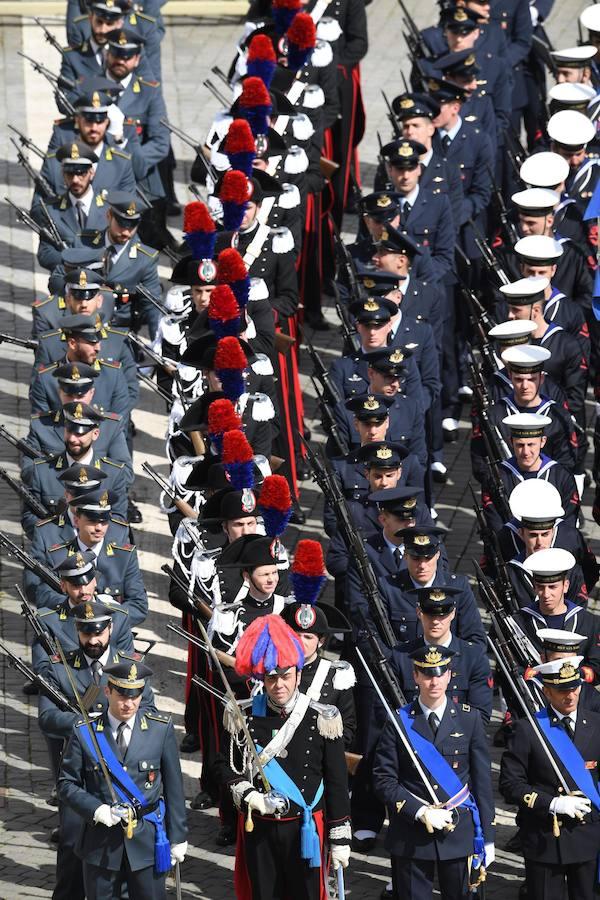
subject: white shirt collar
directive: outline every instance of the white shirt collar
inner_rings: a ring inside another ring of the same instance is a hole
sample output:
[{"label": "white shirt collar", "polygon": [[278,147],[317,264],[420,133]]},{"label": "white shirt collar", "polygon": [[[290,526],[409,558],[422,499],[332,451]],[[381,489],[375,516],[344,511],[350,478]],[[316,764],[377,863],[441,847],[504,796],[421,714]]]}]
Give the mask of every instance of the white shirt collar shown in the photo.
[{"label": "white shirt collar", "polygon": [[91,658],[84,653],[85,659],[90,667],[94,661],[98,661],[103,669],[108,664],[110,653],[110,647],[107,648],[100,658],[96,660]]},{"label": "white shirt collar", "polygon": [[436,572],[432,578],[428,581],[426,583],[422,584],[416,581],[411,577],[411,581],[412,581],[415,588],[421,588],[430,587],[432,586],[436,576],[437,572]]},{"label": "white shirt collar", "polygon": [[406,202],[410,203],[412,209],[419,193],[419,185],[417,184],[415,188],[408,195],[404,196],[400,196],[400,203],[402,208]]},{"label": "white shirt collar", "polygon": [[78,198],[74,197],[69,191],[69,198],[72,206],[75,207],[79,203],[81,203],[86,216],[88,215],[91,207],[94,195],[93,189],[90,185],[87,191],[82,197]]},{"label": "white shirt collar", "polygon": [[557,717],[561,720],[566,718],[571,720],[573,727],[576,725],[577,717],[577,709],[571,713],[567,715],[558,712],[552,705],[551,708]]},{"label": "white shirt collar", "polygon": [[398,312],[396,316],[394,316],[391,332],[392,337],[395,337],[397,331],[401,324],[402,320],[402,312],[400,307],[398,307]]},{"label": "white shirt collar", "polygon": [[390,551],[394,554],[396,550],[400,550],[402,558],[404,555],[404,545],[396,545],[389,541],[385,535],[382,535],[384,540]]},{"label": "white shirt collar", "polygon": [[133,77],[133,73],[130,73],[121,80],[117,79],[111,75],[107,70],[104,76],[114,82],[121,85],[125,91],[128,87]]},{"label": "white shirt collar", "polygon": [[431,160],[433,153],[433,148],[429,149],[427,153],[420,158],[420,162],[423,167],[427,166]]},{"label": "white shirt collar", "polygon": [[[134,726],[137,713],[135,712],[133,716],[126,720],[120,720],[114,717],[111,712],[107,709],[107,716],[113,737],[116,742],[119,726],[124,723],[127,727],[125,730],[126,734],[125,738],[125,742],[128,746],[130,736]],[[130,733],[127,735],[128,728]]]},{"label": "white shirt collar", "polygon": [[447,699],[445,696],[443,703],[438,707],[434,710],[429,708],[422,702],[420,698],[418,700],[419,705],[424,715],[428,718],[431,713],[435,712],[439,722],[441,722],[447,706]]},{"label": "white shirt collar", "polygon": [[88,551],[88,550],[94,553],[96,557],[98,557],[103,547],[104,539],[90,547],[86,546],[80,539],[77,535],[77,540],[79,548],[82,552]]},{"label": "white shirt collar", "polygon": [[408,274],[405,278],[401,283],[400,288],[399,288],[403,296],[407,293],[409,287],[410,281],[410,274]]},{"label": "white shirt collar", "polygon": [[69,465],[69,467],[76,464],[81,466],[86,465],[91,465],[93,458],[93,444],[88,450],[84,456],[78,459],[73,459],[67,451],[66,455]]},{"label": "white shirt collar", "polygon": [[107,230],[105,233],[105,247],[113,246],[115,248],[115,252],[112,257],[112,265],[117,261],[129,245],[130,240],[123,244],[113,244],[110,239]]},{"label": "white shirt collar", "polygon": [[457,121],[453,127],[448,130],[444,129],[440,129],[439,132],[441,137],[448,136],[452,141],[456,137],[462,125],[462,120],[459,115]]}]

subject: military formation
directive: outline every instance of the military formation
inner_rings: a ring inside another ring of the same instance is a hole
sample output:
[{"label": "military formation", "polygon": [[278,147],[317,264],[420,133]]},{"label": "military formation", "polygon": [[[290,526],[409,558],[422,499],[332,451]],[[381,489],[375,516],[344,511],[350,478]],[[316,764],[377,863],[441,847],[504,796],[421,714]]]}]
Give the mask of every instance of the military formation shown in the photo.
[{"label": "military formation", "polygon": [[[181,898],[190,817],[215,809],[215,848],[235,847],[234,892],[239,900],[343,900],[348,866],[381,841],[391,860],[383,898],[481,898],[494,872],[497,793],[517,816],[507,848],[525,860],[520,896],[532,900],[590,899],[597,894],[600,839],[600,619],[588,607],[600,575],[580,510],[585,489],[594,492],[593,517],[600,525],[600,429],[592,412],[600,397],[599,175],[600,6],[583,9],[576,46],[554,48],[543,26],[553,2],[440,0],[439,21],[420,31],[402,3],[394,20],[404,77],[383,87],[390,132],[381,135],[372,184],[362,179],[358,151],[366,126],[359,64],[378,37],[367,33],[367,0],[253,0],[227,67],[213,67],[214,118],[206,136],[189,135],[165,108],[160,55],[164,27],[159,0],[67,0],[67,46],[45,29],[56,58],[30,64],[52,84],[58,113],[47,149],[13,127],[19,161],[33,179],[32,205],[12,212],[39,236],[37,260],[48,275],[48,292],[31,303],[31,338],[1,337],[31,351],[30,425],[23,440],[2,426],[0,434],[21,452],[20,481],[0,472],[21,499],[22,542],[0,533],[0,545],[23,565],[21,608],[31,630],[31,662],[1,648],[26,679],[23,691],[36,702],[57,806],[55,900],[163,900],[170,870]],[[167,421],[162,470],[142,462],[173,540],[163,593],[173,608],[168,637],[188,652],[183,738],[159,710],[152,684],[154,642],[135,637],[150,609],[136,546],[135,422],[141,382],[152,391],[152,409]],[[452,570],[436,500],[449,475],[444,455],[469,410],[472,502],[483,547],[469,578]],[[194,149],[191,198],[181,209],[175,194],[172,134]],[[324,497],[317,539],[304,537],[301,485],[311,477]],[[299,372],[309,368],[322,429],[310,435]],[[197,791],[185,798],[180,753],[202,763]],[[342,335],[333,359],[321,357],[318,336],[336,327]],[[491,744],[502,749],[499,782],[492,784]],[[183,241],[168,229],[179,215]],[[492,707],[501,711],[501,726],[491,727]]]}]

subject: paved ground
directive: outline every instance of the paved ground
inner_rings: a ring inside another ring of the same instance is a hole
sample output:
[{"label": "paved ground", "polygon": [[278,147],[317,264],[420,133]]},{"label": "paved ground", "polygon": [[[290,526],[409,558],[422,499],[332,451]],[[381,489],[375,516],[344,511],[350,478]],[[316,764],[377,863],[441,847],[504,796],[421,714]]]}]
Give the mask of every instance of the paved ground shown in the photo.
[{"label": "paved ground", "polygon": [[[0,899],[51,897],[55,854],[47,838],[56,821],[56,812],[45,803],[51,788],[45,750],[36,724],[37,706],[21,693],[21,678],[11,669],[0,666]],[[138,430],[135,456],[136,490],[145,521],[136,531],[152,611],[140,635],[158,640],[153,655],[159,708],[172,714],[178,730],[182,732],[182,691],[185,669],[185,649],[165,631],[172,612],[166,600],[166,581],[159,568],[170,556],[170,537],[165,521],[156,510],[157,494],[153,484],[140,473],[140,462],[146,458],[165,473],[164,448],[165,415],[154,394],[142,388],[140,406],[133,416]],[[31,192],[7,137],[6,123],[13,122],[44,147],[55,111],[49,88],[16,54],[20,49],[57,71],[59,57],[43,43],[35,26],[22,22],[0,28],[0,179],[3,194],[26,206]],[[240,22],[216,20],[170,22],[163,52],[165,92],[171,120],[199,139],[204,135],[217,104],[200,84],[215,63],[226,69]],[[376,160],[376,132],[388,133],[380,87],[392,97],[400,87],[399,72],[406,68],[399,11],[393,0],[377,0],[368,8],[372,47],[363,68],[369,131],[361,152],[368,171]],[[44,287],[44,277],[35,267],[35,242],[3,204],[0,220],[0,331],[29,335],[29,304]],[[190,854],[183,868],[183,897],[215,900],[232,897],[233,853],[218,851],[214,843],[217,821],[215,811],[190,814]],[[471,561],[479,552],[466,490],[468,474],[468,420],[463,416],[459,441],[448,451],[449,481],[437,500],[440,519],[449,527],[448,552],[458,569],[471,574]],[[21,436],[26,433],[29,412],[27,398],[31,358],[29,352],[4,344],[0,353],[0,385],[2,421]],[[19,614],[13,586],[20,578],[19,565],[3,556],[0,569],[0,635],[12,649],[27,658],[30,637]],[[378,848],[372,856],[354,858],[347,880],[349,897],[377,898],[389,870],[385,851]],[[522,873],[520,859],[500,850],[488,887],[489,896],[512,900]],[[549,31],[556,47],[575,44],[575,15],[582,3],[560,4],[551,17]],[[322,535],[319,494],[305,482],[301,499],[310,516],[301,533],[290,528],[290,539]],[[14,496],[0,484],[0,527],[20,541],[18,510]],[[176,142],[179,199],[189,200],[185,185],[190,163],[190,149]],[[336,331],[314,337],[326,361],[339,353],[339,337]],[[194,795],[201,762],[197,758],[183,759],[187,797]],[[434,18],[435,3],[407,3],[420,25]],[[512,812],[499,807],[500,847],[506,841],[513,818]],[[18,461],[8,446],[0,448],[1,462],[14,474]],[[313,410],[307,378],[308,417],[316,439],[324,438],[311,418]],[[596,541],[599,536],[595,526],[589,535]],[[60,35],[61,23],[52,24]]]}]

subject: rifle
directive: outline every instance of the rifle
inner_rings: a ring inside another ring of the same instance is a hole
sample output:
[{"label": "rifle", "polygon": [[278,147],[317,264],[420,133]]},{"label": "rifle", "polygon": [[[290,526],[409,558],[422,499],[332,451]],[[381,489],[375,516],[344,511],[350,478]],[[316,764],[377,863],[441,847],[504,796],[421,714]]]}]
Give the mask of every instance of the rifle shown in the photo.
[{"label": "rifle", "polygon": [[35,72],[41,74],[54,88],[56,96],[69,117],[73,117],[76,113],[76,109],[62,89],[61,84],[68,89],[73,91],[76,87],[76,83],[59,75],[58,76],[49,70],[44,66],[21,51],[17,51],[18,55],[30,62]]},{"label": "rifle", "polygon": [[153,391],[156,393],[171,407],[173,403],[173,396],[167,393],[164,389],[145,374],[138,369],[137,374],[138,379]]},{"label": "rifle", "polygon": [[506,274],[493,250],[490,247],[485,237],[481,232],[476,223],[472,219],[468,221],[472,227],[475,234],[475,242],[482,256],[486,268],[495,275],[499,285],[505,285],[510,283],[510,279]]},{"label": "rifle", "polygon": [[421,34],[414,20],[411,16],[402,0],[398,0],[403,16],[403,24],[408,27],[408,34],[403,35],[407,44],[409,51],[416,56],[423,58],[429,58],[430,54]]},{"label": "rifle", "polygon": [[20,338],[0,331],[0,344],[4,342],[10,343],[23,348],[36,351],[40,342],[33,339],[28,339]]},{"label": "rifle", "polygon": [[336,286],[334,286],[335,294],[335,308],[341,323],[341,330],[344,341],[351,353],[355,354],[359,353],[361,349],[359,336],[345,306],[341,301],[339,297],[339,293]]},{"label": "rifle", "polygon": [[156,307],[160,311],[163,316],[170,316],[172,314],[163,303],[151,294],[142,283],[138,283],[135,289],[137,294],[143,297]]},{"label": "rifle", "polygon": [[54,221],[51,216],[44,200],[40,198],[39,205],[43,213],[47,223],[47,230],[53,235],[55,243],[61,249],[67,249],[68,245],[62,238]]},{"label": "rifle", "polygon": [[13,208],[19,221],[23,223],[42,239],[53,245],[56,249],[61,250],[66,249],[66,244],[62,239],[58,241],[53,233],[47,227],[39,225],[26,210],[18,206],[5,195],[5,200],[9,206]]},{"label": "rifle", "polygon": [[309,337],[303,332],[303,340],[313,365],[313,374],[322,386],[325,401],[332,406],[343,401],[336,386],[332,381],[329,373],[325,367],[321,358]]},{"label": "rifle", "polygon": [[370,610],[379,633],[389,648],[394,647],[398,642],[383,603],[372,567],[365,549],[363,536],[352,520],[346,500],[324,454],[319,460],[304,438],[299,435],[313,473],[313,477],[335,514],[339,530],[352,560],[356,566]]},{"label": "rifle", "polygon": [[480,596],[486,609],[490,615],[496,634],[503,643],[509,645],[516,662],[525,669],[541,662],[540,654],[522,629],[515,620],[513,615],[505,607],[494,588],[490,580],[485,576],[478,563],[474,561]]},{"label": "rifle", "polygon": [[29,138],[22,132],[14,126],[8,123],[8,128],[18,136],[20,144],[30,150],[41,159],[45,161],[46,154]]},{"label": "rifle", "polygon": [[516,227],[509,217],[507,208],[502,194],[495,179],[492,168],[488,164],[487,169],[492,187],[492,193],[496,203],[501,224],[501,228],[506,244],[511,247],[519,240],[519,236]]},{"label": "rifle", "polygon": [[22,167],[32,180],[37,191],[52,203],[57,196],[47,179],[35,170],[14,139],[11,136],[9,139],[15,148],[17,153],[17,160]]},{"label": "rifle", "polygon": [[0,467],[0,479],[4,481],[23,501],[32,511],[37,518],[41,519],[49,517],[49,512],[46,508],[35,496],[24,483],[13,478],[5,469]]},{"label": "rifle", "polygon": [[310,376],[315,392],[317,401],[321,412],[322,424],[325,431],[331,437],[335,444],[340,455],[345,457],[349,451],[348,445],[339,430],[337,423],[323,391],[319,383],[314,376]]},{"label": "rifle", "polygon": [[26,440],[17,438],[8,431],[4,425],[0,425],[0,437],[4,438],[10,444],[24,455],[33,460],[37,460],[47,458],[52,458],[50,454],[45,454],[28,444]]},{"label": "rifle", "polygon": [[[169,623],[167,629],[189,641],[208,655],[210,654],[207,644],[195,635],[177,625]],[[235,656],[215,648],[215,651],[222,665],[226,666],[233,669],[235,666]],[[197,683],[202,682],[199,678]],[[199,685],[205,687],[204,683]]]},{"label": "rifle", "polygon": [[134,332],[130,331],[127,338],[152,361],[157,366],[164,369],[170,376],[177,380],[178,376],[175,364],[166,360],[155,351],[142,339]]},{"label": "rifle", "polygon": [[[476,338],[479,351],[489,373],[496,372],[498,368],[493,350],[488,339],[488,333],[493,324],[487,312],[475,294],[461,282],[460,286],[461,292],[467,303],[470,321],[474,336]],[[471,353],[471,361],[476,368],[477,362]],[[482,379],[482,386],[487,392]]]},{"label": "rifle", "polygon": [[231,101],[226,98],[225,97],[211,81],[211,80],[207,78],[202,83],[213,95],[226,111],[231,105]]},{"label": "rifle", "polygon": [[0,547],[4,547],[8,555],[14,557],[22,566],[30,571],[42,580],[53,590],[59,594],[63,593],[60,580],[48,567],[39,561],[32,557],[25,551],[17,546],[5,533],[0,532]]},{"label": "rifle", "polygon": [[385,92],[381,89],[381,94],[383,98],[385,104],[388,111],[388,118],[392,127],[394,134],[395,139],[402,137],[402,132],[397,119],[394,113],[393,109]]},{"label": "rifle", "polygon": [[15,588],[19,595],[21,602],[21,612],[32,629],[36,638],[40,643],[46,653],[51,657],[57,655],[57,648],[53,637],[50,632],[45,629],[35,611],[30,605],[23,594],[19,586],[15,584]]},{"label": "rifle", "polygon": [[64,57],[65,56],[65,52],[60,44],[56,38],[47,28],[41,21],[38,17],[33,17],[33,21],[42,29],[44,33],[45,39],[48,43]]},{"label": "rifle", "polygon": [[[197,156],[201,161],[207,173],[215,184],[218,180],[219,175],[205,155],[203,146],[179,128],[170,123],[166,118],[162,118],[160,121],[167,129],[177,136],[186,144],[196,151]],[[196,190],[192,190],[191,184],[190,189],[202,202],[202,197]]]},{"label": "rifle", "polygon": [[226,87],[231,88],[230,83],[226,75],[218,65],[216,65],[211,68],[211,72],[219,77]]},{"label": "rifle", "polygon": [[143,469],[172,501],[185,518],[191,518],[197,521],[198,513],[190,504],[175,495],[173,487],[146,461],[141,464]]},{"label": "rifle", "polygon": [[377,635],[370,626],[363,612],[362,617],[364,628],[359,632],[359,636],[365,637],[369,644],[371,653],[371,660],[379,672],[382,677],[384,685],[384,690],[394,709],[398,709],[406,705],[407,701],[401,689],[400,685],[380,644]]},{"label": "rifle", "polygon": [[70,712],[79,716],[81,711],[70,701],[66,695],[52,684],[48,682],[44,676],[37,674],[22,660],[18,657],[0,640],[0,648],[9,659],[9,663],[28,680],[36,684],[40,692],[47,696],[62,712]]}]

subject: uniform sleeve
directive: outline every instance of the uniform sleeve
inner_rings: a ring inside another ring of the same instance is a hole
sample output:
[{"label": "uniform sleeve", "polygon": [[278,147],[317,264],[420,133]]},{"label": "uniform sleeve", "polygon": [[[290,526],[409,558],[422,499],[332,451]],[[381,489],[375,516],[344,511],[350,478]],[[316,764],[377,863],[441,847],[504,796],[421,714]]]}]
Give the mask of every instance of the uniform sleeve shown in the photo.
[{"label": "uniform sleeve", "polygon": [[367,20],[364,0],[349,0],[348,13],[343,25],[344,29],[343,44],[338,57],[340,64],[350,67],[357,65],[366,55],[368,47]]},{"label": "uniform sleeve", "polygon": [[531,48],[533,31],[528,0],[518,0],[512,22],[512,26],[507,47],[506,55],[511,67],[515,67],[519,63],[525,60]]},{"label": "uniform sleeve", "polygon": [[[422,800],[418,800],[412,793],[405,789],[399,780],[404,764],[396,731],[391,722],[387,721],[376,748],[373,765],[373,785],[374,791],[379,800],[397,815],[407,822],[414,823],[416,813],[423,804]],[[417,824],[414,827],[424,827]]]},{"label": "uniform sleeve", "polygon": [[464,640],[469,641],[477,645],[487,646],[485,634],[482,623],[481,618],[473,592],[466,578],[460,576],[462,583],[456,584],[462,588],[462,594],[457,597],[457,611],[455,623],[456,635]]},{"label": "uniform sleeve", "polygon": [[463,223],[475,218],[486,209],[490,201],[491,191],[490,171],[493,171],[494,161],[492,147],[489,137],[481,131],[478,136],[478,151],[474,158],[474,163],[470,187],[464,198],[463,213]]},{"label": "uniform sleeve", "polygon": [[128,417],[132,409],[132,405],[125,375],[121,368],[111,370],[114,374],[114,378],[110,400],[110,409],[115,412],[124,417]]},{"label": "uniform sleeve", "polygon": [[[105,801],[89,793],[85,788],[85,754],[80,739],[76,733],[72,733],[63,756],[57,784],[58,795],[61,802],[66,804],[88,823],[92,824],[95,811]],[[96,826],[101,829],[105,826]]]},{"label": "uniform sleeve", "polygon": [[440,202],[440,213],[434,235],[433,245],[429,248],[431,253],[434,276],[436,281],[440,281],[452,269],[454,262],[454,247],[456,236],[449,200],[446,195],[440,194],[439,198]]},{"label": "uniform sleeve", "polygon": [[162,93],[158,88],[152,88],[153,94],[148,110],[148,114],[145,124],[145,130],[144,141],[137,146],[132,148],[133,153],[142,161],[145,167],[145,174],[167,156],[169,148],[169,131],[159,120],[166,117],[166,109]]},{"label": "uniform sleeve", "polygon": [[490,843],[494,842],[494,830],[495,808],[491,772],[491,763],[486,736],[481,718],[471,712],[470,717],[473,721],[473,731],[469,748],[469,770],[470,774],[469,783],[478,805],[485,842]]},{"label": "uniform sleeve", "polygon": [[161,776],[163,784],[166,809],[166,822],[168,838],[172,845],[186,841],[188,836],[187,819],[183,781],[177,744],[173,726],[170,721],[167,726],[167,733],[163,748],[161,760]]},{"label": "uniform sleeve", "polygon": [[493,681],[489,661],[484,649],[477,645],[473,645],[473,651],[474,661],[469,674],[469,683],[467,695],[467,702],[475,709],[479,710],[484,724],[488,724],[492,713],[493,691]]},{"label": "uniform sleeve", "polygon": [[344,739],[340,737],[333,739],[324,739],[323,764],[324,796],[326,818],[330,844],[349,844],[351,840],[350,817],[350,800],[348,786],[347,768],[344,752]]},{"label": "uniform sleeve", "polygon": [[128,553],[129,557],[123,581],[123,602],[127,604],[129,614],[130,627],[140,624],[146,619],[148,612],[148,598],[144,585],[139,565],[136,548],[130,551],[122,551]]},{"label": "uniform sleeve", "polygon": [[535,738],[530,724],[524,721],[516,721],[515,726],[515,731],[502,757],[499,781],[499,789],[506,802],[512,805],[516,805],[520,811],[524,810],[544,817],[548,816],[550,804],[553,798],[550,794],[540,790],[533,779],[531,770],[534,762],[532,751],[532,742]]},{"label": "uniform sleeve", "polygon": [[[43,733],[48,737],[61,740],[69,737],[78,718],[76,714],[69,711],[61,711],[45,694],[40,694],[39,698],[38,715],[39,726]],[[47,681],[62,692],[62,687],[52,668],[46,674]]]}]

